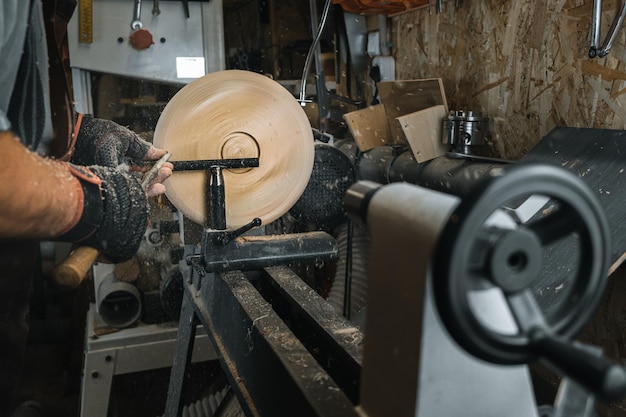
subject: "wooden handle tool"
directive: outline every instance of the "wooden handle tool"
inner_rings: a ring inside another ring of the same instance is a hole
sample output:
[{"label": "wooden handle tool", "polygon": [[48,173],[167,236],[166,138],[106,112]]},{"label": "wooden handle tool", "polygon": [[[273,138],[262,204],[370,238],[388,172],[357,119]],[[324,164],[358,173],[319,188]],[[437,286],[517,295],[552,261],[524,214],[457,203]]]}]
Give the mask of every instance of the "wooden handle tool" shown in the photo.
[{"label": "wooden handle tool", "polygon": [[99,255],[99,251],[94,248],[86,246],[79,246],[70,252],[65,259],[53,268],[51,275],[54,283],[62,288],[71,289],[78,287],[87,275],[89,269],[96,260]]}]

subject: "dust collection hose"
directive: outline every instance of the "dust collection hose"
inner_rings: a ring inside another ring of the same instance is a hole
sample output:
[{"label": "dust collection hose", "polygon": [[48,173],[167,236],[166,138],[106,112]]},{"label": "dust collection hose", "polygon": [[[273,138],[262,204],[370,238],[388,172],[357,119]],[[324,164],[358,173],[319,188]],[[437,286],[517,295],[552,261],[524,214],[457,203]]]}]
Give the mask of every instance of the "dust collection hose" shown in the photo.
[{"label": "dust collection hose", "polygon": [[[369,235],[366,229],[359,224],[353,222],[351,237],[349,231],[350,225],[345,223],[338,227],[335,231],[339,256],[337,263],[336,272],[327,300],[337,311],[342,312],[346,318],[353,319],[360,310],[367,305],[367,265],[369,257]],[[345,276],[351,277],[348,281]]]}]

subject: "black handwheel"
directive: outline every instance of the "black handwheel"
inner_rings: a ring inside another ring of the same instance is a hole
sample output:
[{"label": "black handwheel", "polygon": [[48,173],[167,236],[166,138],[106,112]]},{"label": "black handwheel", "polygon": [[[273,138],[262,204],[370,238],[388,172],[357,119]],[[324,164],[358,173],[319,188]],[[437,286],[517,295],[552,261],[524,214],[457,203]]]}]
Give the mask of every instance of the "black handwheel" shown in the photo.
[{"label": "black handwheel", "polygon": [[[578,350],[570,341],[590,319],[602,296],[607,284],[610,248],[608,225],[600,203],[586,185],[572,173],[550,165],[528,164],[498,170],[476,187],[477,191],[462,199],[440,235],[433,263],[433,285],[437,310],[448,332],[459,345],[476,357],[496,364],[522,364],[542,359],[574,378],[590,380],[582,382],[594,391],[597,385],[607,384],[606,378],[611,378],[610,395],[597,389],[602,397],[620,396],[626,388],[626,375],[620,367],[605,359],[600,364],[586,351]],[[544,265],[555,252],[554,247],[567,241],[565,251],[573,253],[574,259],[567,285],[557,302],[547,309],[539,304],[537,282],[546,278]],[[495,289],[512,319],[512,329],[503,330],[479,312],[484,306],[475,295]],[[527,221],[514,221],[515,217],[505,214],[531,196],[541,196],[550,203]],[[499,214],[510,221],[497,221]]]}]

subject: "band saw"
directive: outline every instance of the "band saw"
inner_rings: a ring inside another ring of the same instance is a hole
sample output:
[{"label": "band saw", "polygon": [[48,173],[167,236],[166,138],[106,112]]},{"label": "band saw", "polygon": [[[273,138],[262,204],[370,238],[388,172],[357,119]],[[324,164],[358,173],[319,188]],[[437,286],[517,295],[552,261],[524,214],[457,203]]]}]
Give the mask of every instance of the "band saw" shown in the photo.
[{"label": "band saw", "polygon": [[[579,179],[557,168],[534,165],[495,170],[479,188],[461,197],[408,184],[383,186],[358,182],[346,195],[345,208],[372,231],[371,289],[366,334],[339,314],[286,265],[299,262],[325,262],[337,258],[336,241],[324,231],[265,236],[261,227],[283,216],[296,203],[308,184],[314,160],[314,143],[309,122],[295,98],[279,84],[262,75],[241,71],[224,71],[205,76],[181,89],[166,107],[156,127],[154,144],[171,152],[175,172],[167,183],[167,197],[183,216],[201,228],[199,238],[190,237],[188,222],[182,221],[180,231],[184,248],[179,264],[184,284],[176,351],[171,372],[165,416],[180,416],[184,378],[198,322],[207,331],[244,414],[252,416],[381,416],[482,415],[539,416],[527,364],[542,358],[582,388],[562,392],[562,398],[589,401],[597,396],[610,402],[626,392],[626,372],[594,351],[574,346],[571,341],[597,304],[606,283],[608,232],[600,207]],[[532,301],[531,287],[540,273],[544,247],[572,232],[577,235],[584,250],[594,256],[580,263],[573,278],[575,285],[560,314],[545,316]],[[559,216],[520,225],[507,220],[508,205],[538,194],[556,202],[565,221],[548,228]],[[497,289],[502,298],[473,300],[469,294],[479,289]],[[571,416],[589,416],[584,410]]]}]

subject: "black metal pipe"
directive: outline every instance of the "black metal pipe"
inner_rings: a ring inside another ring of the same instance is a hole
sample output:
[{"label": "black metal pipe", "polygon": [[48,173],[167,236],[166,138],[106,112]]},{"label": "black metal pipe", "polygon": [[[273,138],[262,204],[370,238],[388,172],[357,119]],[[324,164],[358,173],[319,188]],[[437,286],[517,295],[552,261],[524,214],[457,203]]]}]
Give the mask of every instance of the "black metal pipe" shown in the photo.
[{"label": "black metal pipe", "polygon": [[407,182],[435,190],[459,196],[466,195],[479,180],[493,169],[498,168],[514,162],[498,159],[449,153],[422,163],[418,163],[410,150],[389,146],[380,146],[361,154],[356,161],[358,180],[368,180],[383,184],[398,182]]}]

